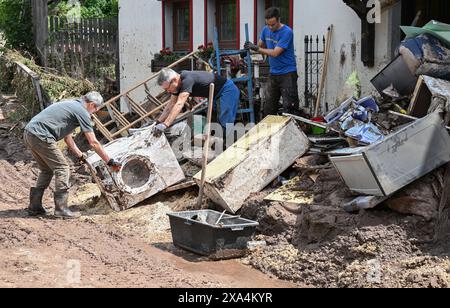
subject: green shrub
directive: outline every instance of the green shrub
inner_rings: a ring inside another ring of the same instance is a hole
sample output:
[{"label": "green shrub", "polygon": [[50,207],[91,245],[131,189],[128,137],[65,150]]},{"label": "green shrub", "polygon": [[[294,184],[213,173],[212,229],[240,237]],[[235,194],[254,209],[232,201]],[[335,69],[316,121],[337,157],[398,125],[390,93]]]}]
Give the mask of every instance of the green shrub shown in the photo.
[{"label": "green shrub", "polygon": [[[96,18],[113,17],[118,16],[119,5],[118,4],[118,0],[86,0],[80,1],[81,7],[81,18]],[[64,17],[68,15],[73,6],[67,1],[61,1],[49,6],[49,15]]]},{"label": "green shrub", "polygon": [[0,0],[0,31],[3,32],[6,42],[6,47],[11,48],[32,51],[33,49],[32,15],[31,3],[30,0]]}]

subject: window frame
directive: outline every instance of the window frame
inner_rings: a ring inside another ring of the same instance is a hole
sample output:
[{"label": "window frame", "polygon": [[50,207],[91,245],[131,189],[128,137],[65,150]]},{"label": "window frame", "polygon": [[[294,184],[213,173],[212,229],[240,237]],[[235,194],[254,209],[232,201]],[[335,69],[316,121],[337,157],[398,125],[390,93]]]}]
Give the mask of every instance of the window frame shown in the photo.
[{"label": "window frame", "polygon": [[[187,51],[191,49],[192,28],[191,7],[191,0],[172,0],[173,8],[173,15],[172,19],[173,35],[173,51]],[[184,9],[190,10],[188,24],[189,30],[189,37],[186,42],[182,41],[178,41],[178,35],[177,14],[177,10]]]},{"label": "window frame", "polygon": [[[174,35],[175,31],[174,22],[173,6],[175,2],[181,2],[188,1],[189,5],[189,29],[190,35],[189,44],[187,48],[177,52],[184,52],[193,51],[193,0],[158,0],[162,3],[161,7],[162,19],[162,50],[168,47],[174,50]],[[167,40],[170,36],[171,42]],[[170,11],[171,15],[168,15]]]},{"label": "window frame", "polygon": [[[240,41],[240,0],[215,0],[216,22],[216,26],[218,30],[218,34],[219,46],[220,49],[225,50],[239,49]],[[221,35],[222,37],[221,28],[221,4],[226,3],[233,3],[233,1],[236,6],[235,17],[235,22],[236,22],[235,26],[234,39],[232,40],[222,40]]]}]

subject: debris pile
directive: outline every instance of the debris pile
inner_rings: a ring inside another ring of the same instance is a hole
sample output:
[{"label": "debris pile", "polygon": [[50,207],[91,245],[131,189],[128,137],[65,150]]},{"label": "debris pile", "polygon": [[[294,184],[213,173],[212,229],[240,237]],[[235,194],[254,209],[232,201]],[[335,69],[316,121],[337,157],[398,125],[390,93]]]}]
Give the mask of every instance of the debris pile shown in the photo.
[{"label": "debris pile", "polygon": [[450,283],[448,270],[450,266],[450,260],[424,255],[399,225],[386,225],[386,226],[366,227],[356,229],[347,234],[338,236],[331,241],[320,246],[311,245],[300,250],[295,246],[288,244],[259,248],[245,259],[244,262],[252,265],[264,272],[273,274],[279,278],[306,284],[317,287],[419,287],[448,288]]}]

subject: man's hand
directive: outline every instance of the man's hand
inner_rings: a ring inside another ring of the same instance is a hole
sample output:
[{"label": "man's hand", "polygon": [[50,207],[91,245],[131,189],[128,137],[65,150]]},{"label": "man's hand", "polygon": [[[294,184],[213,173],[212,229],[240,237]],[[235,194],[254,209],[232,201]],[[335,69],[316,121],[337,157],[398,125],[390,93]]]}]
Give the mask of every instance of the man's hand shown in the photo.
[{"label": "man's hand", "polygon": [[107,164],[110,168],[111,167],[114,172],[119,172],[122,166],[122,164],[118,162],[113,159],[110,159]]},{"label": "man's hand", "polygon": [[249,50],[251,50],[257,52],[259,51],[260,47],[254,44],[249,41],[247,41],[244,45],[244,49]]},{"label": "man's hand", "polygon": [[161,137],[164,132],[168,127],[163,123],[158,123],[153,129],[152,134],[157,138]]}]

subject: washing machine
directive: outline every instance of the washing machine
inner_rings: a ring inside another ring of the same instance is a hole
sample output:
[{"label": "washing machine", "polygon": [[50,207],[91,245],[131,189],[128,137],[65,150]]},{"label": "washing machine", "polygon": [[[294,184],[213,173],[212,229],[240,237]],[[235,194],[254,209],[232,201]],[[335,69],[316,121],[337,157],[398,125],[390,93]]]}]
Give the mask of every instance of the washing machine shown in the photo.
[{"label": "washing machine", "polygon": [[117,211],[122,211],[130,208],[167,188],[185,180],[185,176],[169,143],[164,134],[161,137],[157,138],[152,135],[152,130],[153,126],[133,132],[135,133],[131,136],[115,140],[103,147],[108,155],[123,165],[118,172],[113,172],[97,154],[93,153],[87,158],[87,163],[94,178],[111,207]]}]

